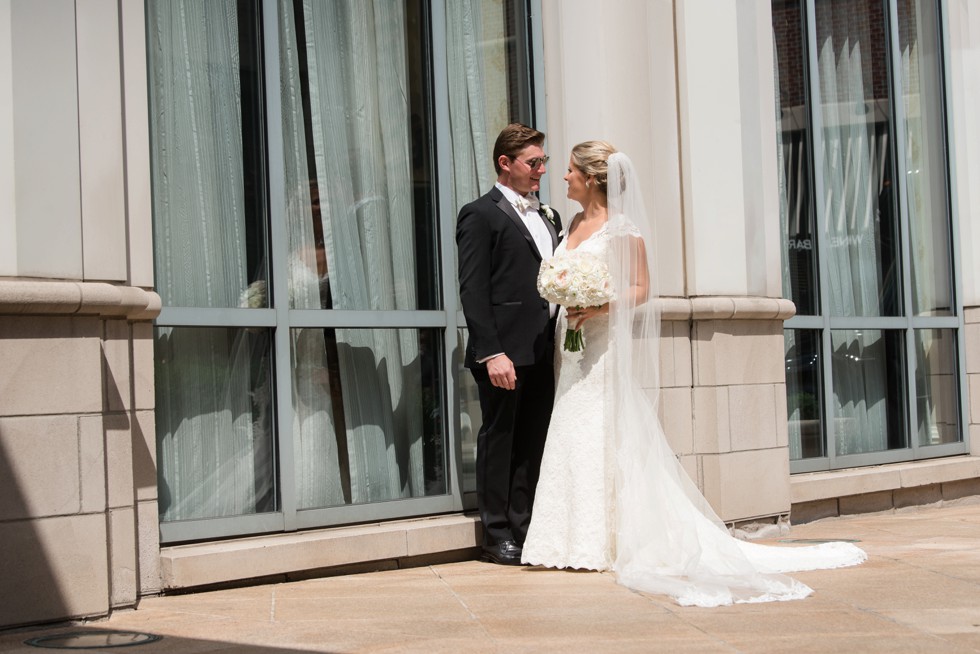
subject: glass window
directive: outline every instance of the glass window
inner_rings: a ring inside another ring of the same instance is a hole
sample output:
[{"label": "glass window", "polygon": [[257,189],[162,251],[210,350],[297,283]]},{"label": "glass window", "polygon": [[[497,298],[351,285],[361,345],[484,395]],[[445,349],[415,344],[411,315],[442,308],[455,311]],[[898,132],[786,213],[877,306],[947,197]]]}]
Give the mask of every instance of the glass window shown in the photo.
[{"label": "glass window", "polygon": [[157,460],[160,516],[163,521],[170,521],[246,515],[277,510],[276,473],[270,339],[268,329],[157,327],[154,341],[155,361]]},{"label": "glass window", "polygon": [[831,336],[833,357],[834,425],[836,440],[836,454],[840,456],[871,452],[878,452],[906,447],[905,427],[904,346],[901,332],[889,330],[833,330]]},{"label": "glass window", "polygon": [[816,3],[816,37],[820,116],[823,124],[821,157],[824,189],[824,218],[830,312],[839,316],[891,316],[900,313],[901,277],[898,268],[898,235],[893,178],[892,112],[888,74],[888,41],[883,3],[864,0],[835,0]]},{"label": "glass window", "polygon": [[785,323],[786,382],[791,470],[801,472],[965,453],[958,353],[962,348],[954,284],[943,77],[942,12],[937,0],[771,0],[778,95],[778,130],[784,294],[797,304],[797,314]]},{"label": "glass window", "polygon": [[810,127],[808,118],[807,79],[805,75],[804,16],[799,0],[775,0],[772,7],[775,48],[777,52],[776,77],[779,105],[777,134],[783,247],[782,254],[784,295],[794,301],[798,315],[813,315],[818,313],[817,244],[812,188]]},{"label": "glass window", "polygon": [[957,442],[960,438],[959,409],[957,390],[956,340],[954,331],[948,329],[916,330],[916,396],[918,423],[917,428],[919,446],[926,446]]},{"label": "glass window", "polygon": [[[435,23],[427,0],[147,0],[147,25],[155,252],[158,288],[165,304],[156,327],[158,435],[162,538],[167,542],[270,530],[431,513],[459,505],[459,493],[474,489],[475,439],[481,420],[469,373],[460,373],[460,389],[450,388],[461,318],[444,310],[444,295],[457,292],[455,263],[442,261],[459,206],[488,191],[495,178],[491,157],[493,138],[510,121],[532,122],[527,6],[517,0],[444,2],[445,20]],[[459,480],[448,455],[462,450]],[[436,116],[436,106],[448,107],[448,116]],[[359,514],[351,506],[377,504]],[[437,76],[448,81],[437,96]],[[451,413],[467,406],[458,422]]]},{"label": "glass window", "polygon": [[816,330],[785,330],[787,403],[789,423],[789,443],[791,460],[825,457],[823,421],[823,397],[820,352],[820,332]]},{"label": "glass window", "polygon": [[942,52],[939,39],[939,9],[936,3],[919,0],[901,0],[897,3],[901,62],[902,97],[905,121],[905,174],[910,236],[913,311],[915,315],[953,315],[953,303],[947,198],[945,135],[942,104],[935,100],[942,97]]}]

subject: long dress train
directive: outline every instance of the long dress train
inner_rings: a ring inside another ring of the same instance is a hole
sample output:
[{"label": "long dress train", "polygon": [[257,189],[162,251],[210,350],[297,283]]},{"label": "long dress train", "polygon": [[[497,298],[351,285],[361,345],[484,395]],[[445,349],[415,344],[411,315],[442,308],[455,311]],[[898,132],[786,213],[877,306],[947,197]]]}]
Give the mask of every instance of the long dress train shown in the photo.
[{"label": "long dress train", "polygon": [[[812,592],[808,586],[779,573],[850,566],[866,560],[866,553],[850,543],[829,543],[804,547],[765,546],[733,538],[683,469],[668,444],[656,412],[656,401],[624,370],[637,355],[637,344],[617,342],[617,338],[632,339],[633,332],[611,329],[609,317],[601,316],[587,320],[583,327],[585,346],[581,352],[567,352],[558,345],[556,399],[522,561],[550,567],[615,571],[619,583],[638,590],[669,595],[682,605],[713,606],[747,602],[801,599]],[[641,236],[635,226],[611,221],[576,247],[614,264],[623,254],[616,241]],[[558,344],[567,325],[561,309]],[[555,253],[558,257],[567,249],[563,242]]]}]

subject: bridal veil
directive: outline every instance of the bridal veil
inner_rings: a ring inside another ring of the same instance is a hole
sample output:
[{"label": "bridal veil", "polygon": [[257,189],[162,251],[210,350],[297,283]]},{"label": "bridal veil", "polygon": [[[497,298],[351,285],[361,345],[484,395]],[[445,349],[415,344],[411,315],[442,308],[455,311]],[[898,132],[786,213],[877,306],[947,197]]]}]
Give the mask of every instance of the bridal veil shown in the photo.
[{"label": "bridal veil", "polygon": [[610,305],[610,343],[612,359],[604,394],[613,429],[612,455],[615,459],[615,536],[614,569],[621,584],[638,590],[670,595],[683,605],[714,606],[734,603],[798,599],[812,593],[810,588],[780,572],[842,567],[862,562],[867,555],[850,543],[829,543],[805,547],[763,546],[734,538],[684,470],[668,444],[658,416],[660,319],[655,258],[656,236],[652,216],[645,211],[639,181],[630,159],[619,151],[608,158],[608,221],[612,250],[610,272],[616,289],[635,289],[634,294],[619,292],[617,301]]}]

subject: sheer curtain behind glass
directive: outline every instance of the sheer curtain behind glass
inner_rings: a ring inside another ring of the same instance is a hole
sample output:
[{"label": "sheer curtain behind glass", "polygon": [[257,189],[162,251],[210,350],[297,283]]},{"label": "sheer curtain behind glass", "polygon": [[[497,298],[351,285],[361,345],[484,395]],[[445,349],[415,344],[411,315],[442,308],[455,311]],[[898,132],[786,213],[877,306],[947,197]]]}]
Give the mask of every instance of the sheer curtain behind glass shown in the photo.
[{"label": "sheer curtain behind glass", "polygon": [[[162,0],[147,3],[148,45],[152,147],[154,234],[157,286],[166,307],[214,307],[265,306],[265,292],[247,294],[246,288],[263,273],[255,252],[263,247],[249,230],[257,192],[247,176],[242,94],[244,65],[254,63],[253,53],[240,51],[240,2]],[[245,514],[274,509],[273,460],[269,413],[268,344],[266,333],[235,329],[157,328],[156,344],[157,427],[161,517],[166,521]]]},{"label": "sheer curtain behind glass", "polygon": [[[869,3],[862,0],[834,0],[815,3],[821,119],[824,127],[822,143],[824,226],[821,243],[827,254],[829,309],[832,316],[870,316],[897,315],[900,310],[897,224],[891,175],[890,116],[886,21],[882,3]],[[887,333],[879,330],[838,330],[832,336],[834,404],[838,454],[886,449],[889,428],[895,429],[902,418],[891,413],[888,400],[889,363],[879,358],[889,349],[884,340]]]},{"label": "sheer curtain behind glass", "polygon": [[[299,211],[289,217],[291,249],[305,272],[290,275],[291,307],[319,308],[322,301],[310,277],[326,276],[333,310],[408,310],[417,308],[411,145],[404,2],[362,0],[357,2],[280,2],[280,11],[287,188],[299,198]],[[333,436],[341,419],[345,428],[340,447],[349,459],[350,500],[357,503],[424,495],[422,395],[418,384],[420,355],[418,339],[408,330],[336,329],[335,334],[337,376],[330,391],[313,387],[324,380],[298,379],[294,403],[306,403],[305,398],[319,398],[305,409],[310,428],[299,429],[298,466],[313,466],[324,457],[326,475],[335,475]],[[313,475],[300,474],[297,490],[304,506],[323,506],[338,502],[338,487],[314,489],[310,485],[322,483]],[[299,329],[294,335],[296,366],[327,346],[323,336]],[[320,224],[310,222],[309,188],[318,192]],[[300,101],[304,75],[308,75],[309,113],[304,112]],[[312,141],[312,161],[307,158],[306,127]],[[318,268],[315,253],[320,246],[325,260]],[[328,402],[331,392],[340,402]],[[310,463],[299,460],[309,453]]]}]

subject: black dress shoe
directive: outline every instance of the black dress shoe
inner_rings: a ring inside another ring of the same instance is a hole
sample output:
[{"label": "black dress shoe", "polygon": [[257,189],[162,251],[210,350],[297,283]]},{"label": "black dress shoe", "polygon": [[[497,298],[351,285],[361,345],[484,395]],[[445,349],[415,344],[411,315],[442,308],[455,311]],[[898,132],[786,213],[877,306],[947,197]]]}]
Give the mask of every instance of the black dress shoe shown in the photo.
[{"label": "black dress shoe", "polygon": [[505,540],[493,545],[484,545],[482,560],[504,565],[522,565],[521,560],[522,548],[515,541],[509,540]]}]

